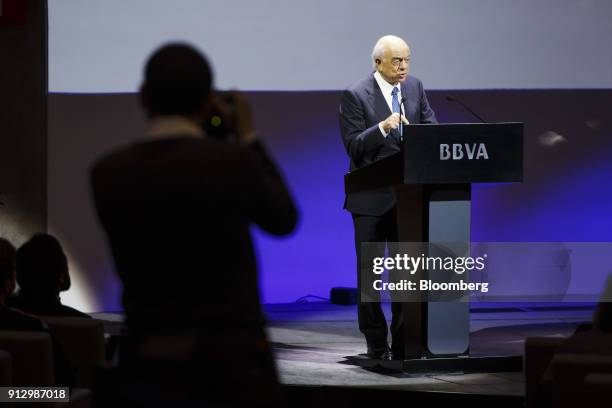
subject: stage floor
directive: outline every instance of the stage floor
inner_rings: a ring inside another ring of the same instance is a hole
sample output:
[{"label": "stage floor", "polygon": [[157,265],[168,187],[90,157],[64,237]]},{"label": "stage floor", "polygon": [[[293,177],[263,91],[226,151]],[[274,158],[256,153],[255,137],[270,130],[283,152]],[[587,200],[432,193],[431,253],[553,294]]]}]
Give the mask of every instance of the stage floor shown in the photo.
[{"label": "stage floor", "polygon": [[[281,380],[284,384],[302,385],[368,387],[382,387],[386,389],[437,392],[470,393],[484,395],[524,396],[524,381],[522,372],[469,374],[453,373],[442,375],[431,374],[413,375],[392,373],[388,374],[377,373],[354,365],[346,364],[346,357],[364,353],[366,348],[365,342],[357,327],[355,306],[340,306],[319,302],[302,304],[268,305],[266,309],[269,321],[269,336],[274,348]],[[539,307],[517,307],[501,304],[494,308],[488,305],[472,308],[470,333],[471,355],[522,355],[526,336],[569,336],[579,323],[590,322],[593,312],[592,308],[579,305],[566,310],[539,305]],[[385,315],[390,316],[388,309]]]},{"label": "stage floor", "polygon": [[[464,374],[460,373],[424,374],[381,373],[352,364],[347,358],[365,352],[366,345],[357,327],[356,316],[356,306],[339,306],[324,302],[265,305],[265,309],[269,322],[268,333],[275,355],[281,382],[288,387],[296,388],[305,387],[391,390],[418,393],[442,393],[519,398],[524,397],[524,380],[522,372]],[[488,305],[473,305],[471,314],[470,341],[472,355],[523,355],[524,338],[534,336],[567,336],[573,333],[579,323],[590,322],[593,312],[592,305],[569,304],[564,307],[548,307],[544,304],[510,305],[506,304]],[[115,333],[123,315],[115,313],[98,313],[93,316],[108,321],[107,332]],[[387,307],[386,316],[391,316]]]}]

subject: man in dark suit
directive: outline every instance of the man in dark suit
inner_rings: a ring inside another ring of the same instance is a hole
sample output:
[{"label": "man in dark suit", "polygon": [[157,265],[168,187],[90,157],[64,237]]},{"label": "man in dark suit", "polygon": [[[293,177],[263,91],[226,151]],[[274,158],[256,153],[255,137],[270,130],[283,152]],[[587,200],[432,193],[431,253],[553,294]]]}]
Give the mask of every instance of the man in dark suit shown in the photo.
[{"label": "man in dark suit", "polygon": [[[350,158],[350,171],[357,169],[400,151],[401,147],[401,135],[400,124],[436,123],[435,115],[428,102],[421,81],[409,75],[410,49],[402,39],[395,36],[384,36],[377,41],[372,56],[375,72],[350,87],[343,93],[340,106],[340,127],[345,148]],[[345,208],[352,213],[355,232],[355,240],[358,263],[358,285],[361,296],[364,292],[364,287],[371,284],[371,273],[360,277],[361,244],[365,242],[397,242],[395,206],[396,200],[391,187],[380,190],[348,194],[345,203]],[[358,308],[359,327],[366,339],[368,350],[367,355],[376,358],[403,358],[403,337],[401,303],[392,303],[392,322],[391,326],[392,344],[390,353],[387,341],[387,324],[379,300],[360,302]],[[384,247],[381,254],[377,256],[384,256]]]},{"label": "man in dark suit", "polygon": [[[208,62],[199,52],[186,45],[176,44],[163,47],[154,53],[146,65],[144,83],[139,94],[150,121],[145,139],[112,152],[96,162],[91,174],[95,202],[100,221],[107,235],[117,271],[123,283],[123,303],[131,339],[132,358],[140,358],[158,368],[165,365],[158,361],[184,361],[185,367],[176,370],[160,369],[165,381],[180,384],[195,382],[187,392],[217,402],[216,398],[229,398],[226,402],[242,399],[256,405],[270,405],[269,397],[276,383],[274,368],[263,330],[264,321],[260,308],[255,259],[249,229],[253,223],[273,235],[286,235],[295,228],[297,217],[296,208],[280,174],[267,154],[254,128],[248,104],[237,92],[230,103],[210,92],[212,77]],[[219,140],[206,133],[204,124],[212,117],[218,123],[224,124],[236,140]],[[143,381],[151,375],[151,381],[161,381],[148,369],[142,369],[137,376]],[[222,394],[227,387],[241,388],[241,393]]]}]

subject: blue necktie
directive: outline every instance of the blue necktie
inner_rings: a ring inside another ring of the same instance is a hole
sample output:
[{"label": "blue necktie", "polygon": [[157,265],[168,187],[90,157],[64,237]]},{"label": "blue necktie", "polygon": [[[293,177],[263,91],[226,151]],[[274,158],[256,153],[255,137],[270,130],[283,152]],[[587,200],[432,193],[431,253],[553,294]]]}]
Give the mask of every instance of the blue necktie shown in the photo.
[{"label": "blue necktie", "polygon": [[400,113],[400,104],[398,99],[398,95],[397,95],[399,91],[397,87],[394,87],[392,91],[392,113]]}]

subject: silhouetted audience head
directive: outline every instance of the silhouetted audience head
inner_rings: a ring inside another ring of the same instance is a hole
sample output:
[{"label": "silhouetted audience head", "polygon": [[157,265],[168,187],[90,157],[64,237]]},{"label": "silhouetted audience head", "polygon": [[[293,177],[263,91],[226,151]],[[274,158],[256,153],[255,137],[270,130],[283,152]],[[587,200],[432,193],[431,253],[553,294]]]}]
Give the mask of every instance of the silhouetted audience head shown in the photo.
[{"label": "silhouetted audience head", "polygon": [[69,275],[67,258],[58,240],[52,236],[47,234],[36,234],[18,249],[16,255],[16,277],[22,293],[35,294],[41,297],[57,297],[61,291],[69,290],[71,283]]},{"label": "silhouetted audience head", "polygon": [[177,43],[164,46],[154,52],[146,64],[144,82],[141,88],[141,101],[150,116],[165,115],[184,115],[189,116],[200,113],[204,107],[211,90],[212,74],[209,63],[201,53],[189,45]]},{"label": "silhouetted audience head", "polygon": [[7,240],[0,237],[0,304],[4,304],[5,299],[14,291],[15,285],[15,266],[16,248]]}]

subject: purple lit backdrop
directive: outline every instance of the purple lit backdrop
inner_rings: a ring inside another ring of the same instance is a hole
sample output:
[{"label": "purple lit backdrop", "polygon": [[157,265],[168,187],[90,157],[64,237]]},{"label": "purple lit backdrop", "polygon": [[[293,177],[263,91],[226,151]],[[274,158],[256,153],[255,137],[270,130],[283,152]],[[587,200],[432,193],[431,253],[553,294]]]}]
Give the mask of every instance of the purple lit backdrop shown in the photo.
[{"label": "purple lit backdrop", "polygon": [[[525,182],[521,184],[482,184],[473,186],[472,240],[480,241],[612,241],[612,192],[609,186],[612,178],[612,90],[534,91],[432,91],[427,94],[440,122],[471,122],[475,120],[460,107],[445,100],[446,94],[459,97],[490,122],[521,121],[525,123]],[[301,218],[297,231],[287,239],[271,238],[255,230],[263,301],[268,303],[291,302],[307,294],[327,297],[332,286],[355,286],[356,278],[351,216],[343,210],[343,176],[348,168],[348,159],[342,145],[337,122],[339,92],[249,92],[248,96],[253,106],[256,124],[266,144],[284,172],[299,206]],[[58,235],[70,255],[75,274],[74,281],[82,299],[91,302],[91,311],[119,310],[120,285],[113,272],[112,260],[93,210],[87,176],[89,167],[95,158],[114,146],[127,143],[142,134],[144,120],[135,94],[84,95],[80,94],[51,94],[49,100],[49,173],[48,178],[49,230]],[[544,147],[539,141],[549,131],[564,136],[567,141],[552,147]],[[81,306],[76,298],[72,305]]]},{"label": "purple lit backdrop", "polygon": [[[612,241],[612,191],[609,187],[612,174],[612,156],[611,121],[612,91],[431,91],[428,96],[440,122],[475,122],[460,106],[445,101],[445,96],[451,94],[462,99],[489,122],[525,121],[525,182],[521,184],[482,184],[474,186],[472,220],[472,241]],[[261,274],[263,302],[289,302],[308,294],[327,297],[332,286],[355,286],[355,264],[350,215],[342,210],[343,194],[342,176],[347,170],[348,160],[341,142],[337,122],[338,92],[312,93],[250,93],[257,119],[267,142],[285,173],[300,207],[302,218],[299,228],[292,238],[285,240],[272,239],[256,231]],[[546,132],[555,132],[567,140],[548,148],[539,142]],[[601,279],[597,273],[592,279]]]}]

